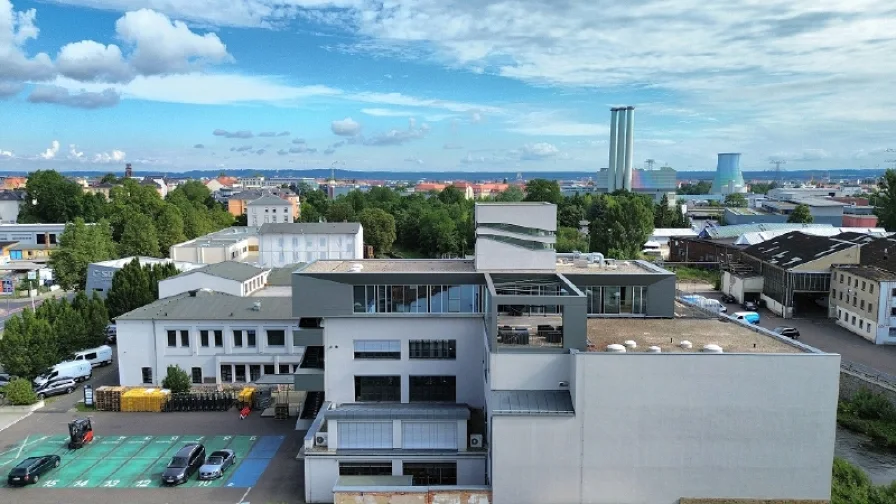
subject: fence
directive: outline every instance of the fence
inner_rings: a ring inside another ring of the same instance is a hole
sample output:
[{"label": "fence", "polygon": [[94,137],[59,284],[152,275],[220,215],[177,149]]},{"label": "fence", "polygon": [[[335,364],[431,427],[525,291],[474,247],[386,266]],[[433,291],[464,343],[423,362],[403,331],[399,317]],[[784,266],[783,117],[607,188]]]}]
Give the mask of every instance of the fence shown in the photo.
[{"label": "fence", "polygon": [[896,388],[896,375],[889,374],[868,366],[846,360],[841,358],[841,370],[855,374],[868,381],[876,382],[889,387]]}]

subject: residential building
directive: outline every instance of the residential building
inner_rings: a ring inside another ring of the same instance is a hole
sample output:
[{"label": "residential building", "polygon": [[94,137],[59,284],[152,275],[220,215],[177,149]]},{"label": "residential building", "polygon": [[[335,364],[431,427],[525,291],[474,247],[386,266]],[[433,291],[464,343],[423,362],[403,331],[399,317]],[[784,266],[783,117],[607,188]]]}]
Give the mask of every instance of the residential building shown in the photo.
[{"label": "residential building", "polygon": [[66,225],[64,224],[0,224],[0,241],[14,241],[24,245],[54,245],[58,243],[58,239],[64,230]]},{"label": "residential building", "polygon": [[247,204],[247,224],[254,227],[257,227],[267,223],[292,223],[294,219],[292,215],[291,208],[288,202],[278,197],[271,195],[267,195],[252,201]]},{"label": "residential building", "polygon": [[194,384],[211,383],[245,383],[258,380],[261,376],[282,374],[292,376],[302,361],[305,348],[293,345],[296,323],[290,312],[291,301],[289,297],[268,297],[261,299],[235,296],[204,289],[199,289],[161,299],[117,318],[117,352],[120,384],[126,386],[160,386],[169,365],[177,365],[189,373]]},{"label": "residential building", "polygon": [[830,299],[829,309],[831,317],[836,319],[838,325],[877,345],[896,344],[896,273],[872,266],[852,265],[839,265],[832,268]]},{"label": "residential building", "polygon": [[250,227],[230,227],[189,241],[174,245],[170,249],[170,257],[176,261],[180,261],[204,264],[211,264],[228,261],[254,262],[258,256],[258,238],[257,234],[258,228]]},{"label": "residential building", "polygon": [[107,199],[111,199],[111,191],[116,187],[121,187],[120,185],[108,183],[99,183],[94,185],[89,185],[83,188],[83,192],[89,194],[102,194]]},{"label": "residential building", "polygon": [[25,189],[27,182],[27,177],[10,176],[12,177],[5,177],[0,184],[0,189],[6,190],[10,190]]},{"label": "residential building", "polygon": [[0,223],[16,223],[17,221],[21,206],[25,200],[26,194],[24,191],[16,190],[0,190]]},{"label": "residential building", "polygon": [[[306,502],[331,502],[373,493],[405,495],[424,485],[427,492],[450,491],[491,492],[489,503],[502,504],[589,502],[598,504],[675,503],[683,496],[736,499],[829,500],[839,376],[839,356],[821,353],[791,340],[730,322],[675,318],[674,274],[647,262],[614,260],[598,256],[559,256],[547,247],[533,246],[556,218],[552,204],[477,207],[477,245],[474,259],[315,261],[294,272],[292,298],[297,340],[320,355],[320,367],[299,367],[293,385],[315,399],[313,422],[304,411],[297,427],[308,428],[303,449]],[[517,241],[495,241],[501,231]],[[513,217],[503,227],[496,217]],[[502,261],[479,254],[501,254]],[[349,478],[364,475],[363,483]]]},{"label": "residential building", "polygon": [[300,203],[299,196],[291,191],[287,190],[273,188],[275,189],[257,190],[249,190],[233,193],[227,198],[228,211],[236,217],[247,214],[249,203],[266,195],[274,195],[287,201],[291,207],[291,214],[294,221],[299,215],[299,207]]},{"label": "residential building", "polygon": [[268,223],[262,225],[258,232],[260,265],[266,268],[274,268],[296,263],[335,259],[342,260],[362,259],[364,239],[362,226],[358,223]]},{"label": "residential building", "polygon": [[246,297],[264,288],[266,284],[269,271],[246,263],[231,261],[225,261],[186,270],[179,274],[159,282],[159,298],[165,298],[174,296],[194,290],[199,286],[204,289],[240,297]]},{"label": "residential building", "polygon": [[151,187],[156,190],[163,199],[167,196],[169,191],[169,187],[164,177],[158,176],[160,177],[146,177],[139,183],[142,185]]},{"label": "residential building", "polygon": [[878,217],[874,213],[874,207],[866,204],[862,206],[855,205],[845,206],[843,210],[844,211],[843,220],[843,226],[850,227],[878,227]]},{"label": "residential building", "polygon": [[95,293],[105,298],[111,288],[115,274],[126,265],[136,259],[141,266],[172,263],[180,271],[187,271],[202,267],[202,264],[140,256],[131,256],[131,257],[99,262],[89,264],[87,270],[87,277],[85,287],[86,293],[91,296]]},{"label": "residential building", "polygon": [[261,176],[256,177],[242,177],[238,179],[238,182],[241,187],[248,188],[260,188],[265,186],[265,177]]}]

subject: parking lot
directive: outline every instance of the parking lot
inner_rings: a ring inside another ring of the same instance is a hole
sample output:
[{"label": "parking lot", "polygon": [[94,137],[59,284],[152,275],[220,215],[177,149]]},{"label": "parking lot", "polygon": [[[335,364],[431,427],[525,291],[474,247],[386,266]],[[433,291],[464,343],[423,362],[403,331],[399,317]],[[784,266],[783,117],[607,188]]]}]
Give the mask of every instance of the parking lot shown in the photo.
[{"label": "parking lot", "polygon": [[[281,504],[303,502],[303,464],[295,459],[301,445],[303,433],[294,431],[294,419],[282,421],[259,417],[256,411],[245,420],[240,420],[236,410],[224,412],[160,413],[131,413],[101,412],[91,413],[95,435],[94,442],[79,450],[67,450],[67,424],[71,419],[86,415],[73,412],[40,411],[0,433],[0,476],[4,484],[0,488],[0,502],[30,504],[88,503],[97,504],[233,503],[254,502]],[[223,478],[200,483],[195,474],[188,483],[175,487],[161,487],[160,476],[163,468],[178,449],[191,440],[203,443],[208,453],[216,449],[229,448],[236,452],[237,464],[226,472]],[[38,484],[22,488],[7,488],[5,476],[10,468],[27,456],[56,454],[61,456],[61,465],[42,476]]]}]

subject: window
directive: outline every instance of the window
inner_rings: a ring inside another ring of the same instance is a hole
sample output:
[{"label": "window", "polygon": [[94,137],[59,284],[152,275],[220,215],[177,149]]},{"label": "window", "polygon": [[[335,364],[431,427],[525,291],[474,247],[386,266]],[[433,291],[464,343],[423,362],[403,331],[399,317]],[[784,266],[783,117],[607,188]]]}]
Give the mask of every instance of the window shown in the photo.
[{"label": "window", "polygon": [[239,364],[234,366],[235,370],[235,382],[246,382],[246,366]]},{"label": "window", "polygon": [[397,402],[401,401],[401,380],[400,376],[355,376],[355,402]]},{"label": "window", "polygon": [[298,247],[298,239],[297,237],[293,237],[292,241],[293,247]]},{"label": "window", "polygon": [[842,283],[844,282],[844,276],[842,273],[840,274],[839,283],[843,284]]},{"label": "window", "polygon": [[214,346],[217,347],[223,347],[223,331],[221,330],[214,330]]},{"label": "window", "polygon": [[870,323],[866,325],[867,329],[867,332],[870,333],[871,331],[871,327],[872,327]]},{"label": "window", "polygon": [[457,485],[457,462],[431,463],[415,463],[405,462],[403,465],[403,472],[405,476],[413,476],[413,486],[450,486]]},{"label": "window", "polygon": [[209,345],[209,331],[207,330],[201,330],[200,333],[200,345],[203,347],[208,347]]},{"label": "window", "polygon": [[864,321],[860,319],[859,322],[859,327],[860,329],[864,329]]},{"label": "window", "polygon": [[853,314],[853,316],[851,316],[851,323],[854,327],[856,323],[856,318]]},{"label": "window", "polygon": [[273,365],[266,365],[268,364],[264,365],[264,374],[267,375],[271,375],[275,374],[275,366]]},{"label": "window", "polygon": [[839,294],[839,300],[843,301],[843,291],[840,291]]},{"label": "window", "polygon": [[837,293],[836,289],[832,289],[832,297],[836,298],[837,294]]},{"label": "window", "polygon": [[174,330],[168,330],[167,333],[168,343],[168,347],[176,347],[177,343],[177,332]]},{"label": "window", "polygon": [[862,291],[865,291],[866,289],[866,281],[863,280],[861,283],[861,287]]},{"label": "window", "polygon": [[282,248],[284,244],[284,240],[281,236],[279,239],[278,237],[278,246]]},{"label": "window", "polygon": [[873,294],[874,292],[874,285],[875,284],[871,283],[869,285],[869,293]]},{"label": "window", "polygon": [[409,359],[456,359],[456,340],[411,340],[409,343]]},{"label": "window", "polygon": [[270,330],[266,330],[267,336],[267,346],[285,346],[285,331],[281,329],[282,330],[272,330],[268,329]]},{"label": "window", "polygon": [[855,295],[852,299],[852,304],[854,307],[857,306],[857,298]]},{"label": "window", "polygon": [[456,402],[456,376],[411,376],[409,386],[409,402]]},{"label": "window", "polygon": [[251,382],[254,382],[260,378],[261,374],[261,365],[249,365],[249,377]]},{"label": "window", "polygon": [[241,330],[233,330],[233,346],[236,347],[242,347],[243,345],[243,331]]},{"label": "window", "polygon": [[894,297],[896,297],[896,288],[892,289],[891,295]]},{"label": "window", "polygon": [[142,377],[142,383],[147,384],[153,384],[153,375],[151,367],[144,367],[141,369]]},{"label": "window", "polygon": [[203,379],[202,371],[202,367],[192,367],[191,370],[192,384],[201,384]]},{"label": "window", "polygon": [[868,307],[868,311],[873,314],[874,312],[874,304],[869,302]]},{"label": "window", "polygon": [[354,340],[354,359],[401,359],[401,346],[399,340]]},{"label": "window", "polygon": [[896,308],[891,308],[891,316],[896,317]]},{"label": "window", "polygon": [[290,365],[286,364],[280,364],[279,367],[279,374],[289,374],[290,372]]},{"label": "window", "polygon": [[226,365],[221,365],[220,367],[221,375],[221,379],[222,383],[233,383],[232,366],[228,364]]},{"label": "window", "polygon": [[393,421],[350,421],[340,420],[337,425],[339,449],[393,449]]},{"label": "window", "polygon": [[252,348],[256,347],[256,331],[254,330],[247,330],[246,333],[247,338],[247,342],[246,346],[248,347],[252,347]]},{"label": "window", "polygon": [[860,309],[864,310],[865,308],[865,301],[863,300],[861,300],[860,305]]},{"label": "window", "polygon": [[284,223],[288,223],[289,221],[289,217],[286,215],[284,215],[283,218],[282,217]]},{"label": "window", "polygon": [[392,463],[388,461],[386,462],[339,462],[339,476],[392,476]]},{"label": "window", "polygon": [[403,420],[401,424],[402,432],[402,449],[425,449],[458,450],[458,430],[456,421],[411,421]]},{"label": "window", "polygon": [[190,345],[189,331],[187,330],[180,330],[181,347],[189,347]]},{"label": "window", "polygon": [[321,237],[319,240],[319,244],[321,248],[326,248],[327,244],[327,240],[326,237]]}]

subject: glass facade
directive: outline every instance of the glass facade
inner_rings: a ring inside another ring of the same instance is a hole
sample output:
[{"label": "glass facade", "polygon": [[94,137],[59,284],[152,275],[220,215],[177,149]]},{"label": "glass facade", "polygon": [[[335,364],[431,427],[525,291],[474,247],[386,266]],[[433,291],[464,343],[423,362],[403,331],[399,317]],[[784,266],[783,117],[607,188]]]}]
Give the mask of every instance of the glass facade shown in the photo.
[{"label": "glass facade", "polygon": [[354,313],[482,313],[482,294],[483,286],[477,285],[354,285]]},{"label": "glass facade", "polygon": [[486,235],[485,238],[498,242],[500,242],[530,250],[536,251],[545,250],[554,250],[554,244],[541,242],[532,240],[528,240],[498,235]]},{"label": "glass facade", "polygon": [[587,314],[592,315],[627,315],[631,314],[642,315],[647,313],[647,286],[593,286],[580,289],[587,295]]},{"label": "glass facade", "polygon": [[491,229],[504,231],[519,234],[523,234],[533,236],[553,236],[556,234],[552,231],[545,230],[504,223],[483,223],[478,226],[483,229]]}]

